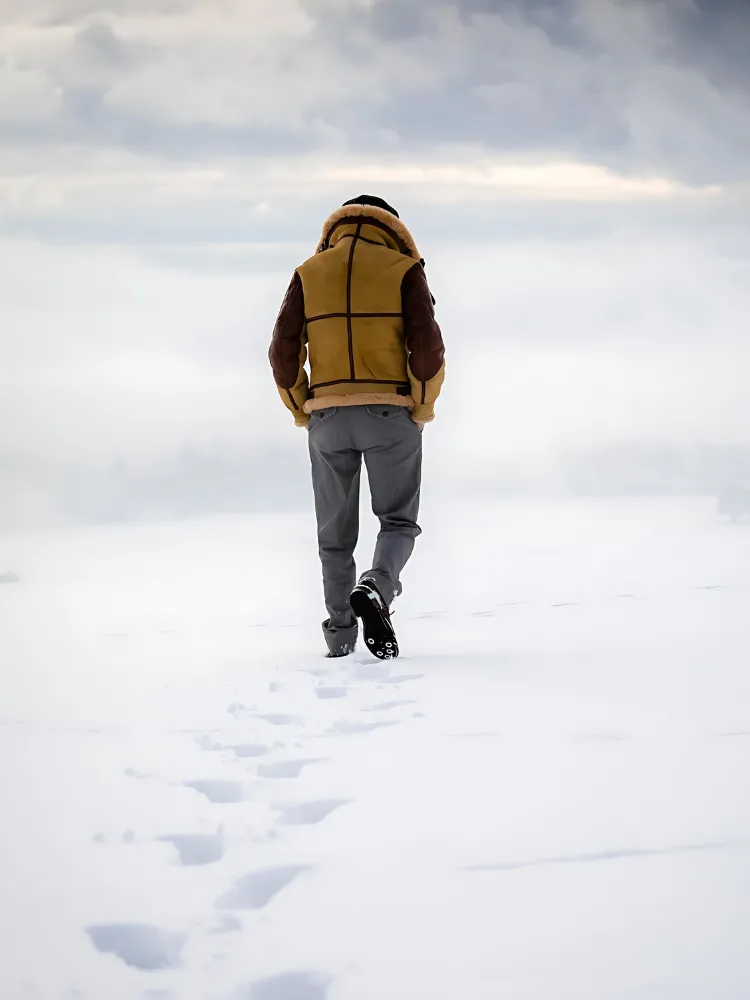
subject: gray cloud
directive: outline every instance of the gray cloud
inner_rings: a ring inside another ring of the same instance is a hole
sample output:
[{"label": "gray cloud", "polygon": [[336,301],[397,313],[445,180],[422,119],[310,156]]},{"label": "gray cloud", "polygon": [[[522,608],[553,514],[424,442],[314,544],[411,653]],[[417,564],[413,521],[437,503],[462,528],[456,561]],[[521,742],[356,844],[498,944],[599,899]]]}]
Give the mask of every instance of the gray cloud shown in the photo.
[{"label": "gray cloud", "polygon": [[573,0],[488,3],[468,0],[456,5],[425,5],[405,19],[402,8],[418,8],[415,2],[404,5],[382,0],[370,9],[372,30],[397,51],[405,68],[421,61],[441,66],[441,82],[413,90],[406,86],[400,100],[372,113],[380,126],[394,130],[408,143],[439,141],[447,134],[466,140],[478,140],[505,152],[552,149],[633,170],[659,170],[691,181],[734,180],[747,176],[747,154],[750,147],[750,74],[745,53],[750,45],[750,21],[738,4],[698,5],[678,0],[651,0],[647,3],[618,0]]},{"label": "gray cloud", "polygon": [[720,85],[739,88],[746,93],[750,85],[750,63],[747,58],[747,49],[750,38],[750,6],[742,0],[691,0],[677,20],[674,47],[677,51],[686,52],[697,69],[701,69]]},{"label": "gray cloud", "polygon": [[[45,5],[11,7],[4,48],[7,87],[19,87],[19,74],[26,75],[27,101],[38,106],[46,93],[51,135],[179,157],[227,152],[253,156],[346,146],[378,148],[378,134],[391,135],[401,150],[427,149],[436,144],[473,141],[502,152],[552,151],[617,165],[619,169],[660,171],[692,181],[731,181],[745,176],[750,139],[750,72],[746,55],[750,39],[750,16],[742,3],[699,3],[688,0],[467,0],[454,4],[407,0],[378,0],[371,4],[324,2],[260,4],[253,18],[246,7],[228,1],[215,7],[200,0],[156,6],[124,1],[93,14],[90,3],[48,5],[58,20],[39,20]],[[12,30],[27,21],[27,31]]]},{"label": "gray cloud", "polygon": [[[750,149],[750,81],[745,54],[750,37],[745,5],[671,0],[465,0],[459,3],[389,0],[364,3],[334,0],[258,0],[251,10],[237,0],[119,1],[101,9],[71,0],[12,0],[5,7],[0,62],[0,233],[82,241],[302,241],[332,205],[350,195],[349,186],[310,182],[317,164],[355,165],[363,155],[386,165],[406,162],[472,164],[481,156],[599,163],[625,176],[659,176],[692,184],[722,183],[729,193],[712,207],[718,218],[744,202]],[[454,237],[494,238],[498,227],[515,229],[519,214],[535,226],[539,211],[525,203],[476,212],[460,191],[442,197],[441,221],[450,221]],[[574,226],[601,231],[620,211],[587,207],[571,213]],[[431,189],[423,182],[393,185],[392,197],[419,203]],[[555,234],[566,211],[542,201],[541,211]],[[309,164],[280,187],[283,165]],[[431,231],[440,229],[433,213],[414,213]],[[253,211],[263,205],[273,208],[265,217]],[[195,182],[196,170],[215,178]]]}]

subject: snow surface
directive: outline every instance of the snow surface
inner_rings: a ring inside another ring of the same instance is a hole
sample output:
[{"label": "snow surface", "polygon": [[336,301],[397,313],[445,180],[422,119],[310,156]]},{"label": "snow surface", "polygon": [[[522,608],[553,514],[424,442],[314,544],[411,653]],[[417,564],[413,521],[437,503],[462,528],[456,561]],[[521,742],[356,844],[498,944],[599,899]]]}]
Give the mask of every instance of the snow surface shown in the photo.
[{"label": "snow surface", "polygon": [[0,996],[5,1000],[498,1000],[740,1000],[750,993],[750,529],[721,523],[712,500],[489,502],[428,511],[395,620],[404,655],[388,665],[359,652],[343,662],[322,659],[320,591],[312,522],[307,516],[227,517],[190,522],[79,529],[0,537],[0,568],[13,568],[21,582],[0,589]]}]

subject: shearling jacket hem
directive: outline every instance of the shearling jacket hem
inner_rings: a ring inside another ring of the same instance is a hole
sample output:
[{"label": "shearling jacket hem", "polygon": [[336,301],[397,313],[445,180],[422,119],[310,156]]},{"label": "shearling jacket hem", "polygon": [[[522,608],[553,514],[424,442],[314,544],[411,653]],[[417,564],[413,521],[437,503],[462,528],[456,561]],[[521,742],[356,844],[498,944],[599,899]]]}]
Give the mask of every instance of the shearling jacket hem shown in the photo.
[{"label": "shearling jacket hem", "polygon": [[415,401],[411,395],[404,396],[393,393],[357,393],[346,395],[329,395],[308,399],[305,403],[303,408],[305,413],[310,414],[316,410],[332,407],[338,407],[360,405],[392,405],[405,407],[411,410],[415,405]]}]

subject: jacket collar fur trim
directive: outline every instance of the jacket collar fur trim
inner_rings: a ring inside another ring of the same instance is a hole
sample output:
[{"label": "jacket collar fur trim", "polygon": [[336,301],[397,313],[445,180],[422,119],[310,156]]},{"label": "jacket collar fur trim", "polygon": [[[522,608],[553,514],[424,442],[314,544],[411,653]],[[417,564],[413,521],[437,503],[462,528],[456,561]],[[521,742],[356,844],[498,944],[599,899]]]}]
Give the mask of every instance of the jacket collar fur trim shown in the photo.
[{"label": "jacket collar fur trim", "polygon": [[399,245],[402,253],[418,261],[421,257],[413,237],[402,221],[389,212],[376,206],[362,205],[355,204],[341,207],[331,214],[324,224],[320,242],[319,242],[316,253],[328,249],[329,240],[335,228],[345,221],[370,221],[385,228],[393,237]]}]

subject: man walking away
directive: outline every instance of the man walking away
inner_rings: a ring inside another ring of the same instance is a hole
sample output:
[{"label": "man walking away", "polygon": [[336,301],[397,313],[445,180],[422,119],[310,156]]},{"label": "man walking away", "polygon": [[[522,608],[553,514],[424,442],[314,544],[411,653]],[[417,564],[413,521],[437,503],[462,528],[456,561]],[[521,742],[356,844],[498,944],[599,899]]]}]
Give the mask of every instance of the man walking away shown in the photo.
[{"label": "man walking away", "polygon": [[[397,657],[398,646],[390,617],[390,606],[401,590],[400,576],[421,531],[417,523],[421,483],[422,429],[434,416],[434,406],[444,379],[444,347],[424,269],[415,241],[393,208],[380,198],[363,195],[346,203],[326,220],[316,254],[295,270],[275,325],[269,356],[278,392],[299,427],[308,427],[320,557],[328,618],[322,626],[330,657],[343,656],[354,650],[361,618],[367,648],[380,659]],[[359,529],[359,491],[362,458],[367,466],[373,511],[381,523],[372,566],[357,582],[354,555]],[[309,354],[310,375],[304,368]]]}]

